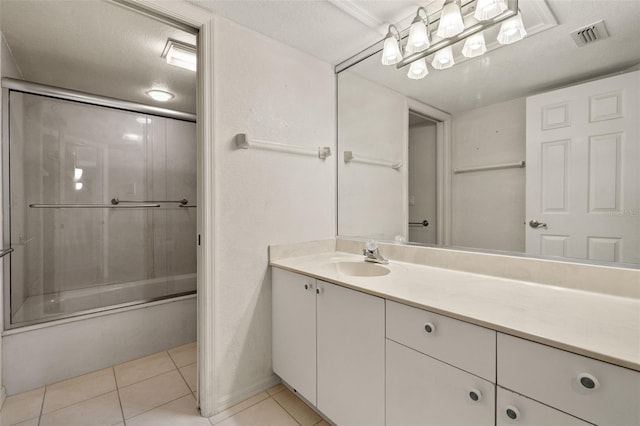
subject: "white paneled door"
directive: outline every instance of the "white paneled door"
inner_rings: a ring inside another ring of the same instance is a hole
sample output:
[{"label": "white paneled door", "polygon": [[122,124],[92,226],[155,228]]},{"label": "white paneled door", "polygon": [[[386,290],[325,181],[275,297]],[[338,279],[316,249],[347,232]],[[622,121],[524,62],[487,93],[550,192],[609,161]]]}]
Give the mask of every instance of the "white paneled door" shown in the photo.
[{"label": "white paneled door", "polygon": [[527,253],[606,261],[640,263],[640,115],[640,70],[533,96],[527,99],[527,115],[526,248]]}]

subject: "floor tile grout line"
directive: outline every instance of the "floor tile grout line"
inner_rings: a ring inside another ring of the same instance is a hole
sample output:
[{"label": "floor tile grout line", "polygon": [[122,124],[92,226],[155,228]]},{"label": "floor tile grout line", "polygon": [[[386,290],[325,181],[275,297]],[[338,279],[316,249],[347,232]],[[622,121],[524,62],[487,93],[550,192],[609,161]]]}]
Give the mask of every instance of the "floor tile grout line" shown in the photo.
[{"label": "floor tile grout line", "polygon": [[181,375],[178,369],[171,369],[155,375],[133,383],[127,385],[116,389],[121,390],[136,385],[158,377],[165,374],[175,371],[176,371]]},{"label": "floor tile grout line", "polygon": [[[272,397],[271,397],[276,403],[277,404],[299,425],[301,426],[302,425],[293,414],[288,411],[283,405],[278,402],[278,400]],[[278,394],[280,393],[282,392],[278,392]]]},{"label": "floor tile grout line", "polygon": [[122,402],[119,389],[117,385],[117,380],[115,376],[115,366],[111,366],[114,377],[114,381],[116,382],[116,390],[119,404],[122,417],[122,421],[125,426],[126,426],[126,421],[122,404]]},{"label": "floor tile grout line", "polygon": [[42,401],[40,411],[38,418],[38,426],[40,426],[41,420],[43,413],[44,404],[47,390],[48,386],[45,386],[44,389]]},{"label": "floor tile grout line", "polygon": [[[193,391],[191,388],[191,387],[184,376],[180,370],[180,367],[178,367],[176,362],[175,361],[171,356],[171,355],[168,350],[167,352],[169,356],[176,368],[176,369],[178,372],[183,381],[186,385],[189,390],[189,391],[193,393]],[[197,399],[196,397],[196,401],[197,403]]]},{"label": "floor tile grout line", "polygon": [[[178,368],[177,368],[175,363],[171,357],[168,353],[168,351],[162,351],[168,354],[170,360],[171,360],[174,367],[176,367],[169,370],[165,371],[159,373],[141,380],[134,382],[131,383],[125,386],[119,387],[117,377],[116,380],[116,386],[119,390],[120,389],[145,381],[158,376],[174,370],[174,369],[178,370]],[[146,358],[147,356],[141,358],[140,358],[129,361],[126,363],[136,361],[143,358]],[[116,366],[124,364],[123,362],[122,364],[118,364],[111,367],[114,368],[114,377],[115,375],[115,368]],[[154,354],[148,355],[149,356],[156,355],[161,353],[163,352],[159,352]]]},{"label": "floor tile grout line", "polygon": [[[124,420],[126,426],[126,421],[129,420],[134,419],[134,418],[149,412],[155,409],[159,408],[176,401],[189,395],[190,394],[185,394],[166,402],[142,412],[137,414],[133,416],[128,419],[124,419]],[[123,413],[123,418],[124,418],[124,414]],[[191,393],[191,391],[188,392]]]},{"label": "floor tile grout line", "polygon": [[99,397],[101,397],[113,392],[117,392],[117,389],[113,389],[99,394],[97,394],[89,398],[79,401],[74,402],[74,403],[55,409],[56,410],[49,411],[46,413],[41,413],[40,417],[53,413],[57,412],[64,409],[89,401]]},{"label": "floor tile grout line", "polygon": [[[265,391],[263,391],[267,396],[264,398],[235,413],[228,416],[222,419],[217,423],[219,423],[242,412],[243,412],[252,407],[272,397]],[[260,392],[252,397],[246,399],[234,405],[238,405],[260,394]],[[212,420],[211,419],[217,415],[213,416],[209,417],[210,421],[211,424],[215,426]],[[234,406],[221,411],[222,414],[222,412],[230,410]]]}]

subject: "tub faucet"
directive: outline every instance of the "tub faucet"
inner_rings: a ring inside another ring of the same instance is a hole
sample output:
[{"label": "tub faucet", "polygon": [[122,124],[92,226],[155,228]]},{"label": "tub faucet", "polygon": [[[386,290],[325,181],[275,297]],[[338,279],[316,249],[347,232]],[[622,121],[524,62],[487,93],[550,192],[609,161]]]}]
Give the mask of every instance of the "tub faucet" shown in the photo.
[{"label": "tub faucet", "polygon": [[373,240],[368,240],[363,250],[363,254],[366,262],[370,262],[383,264],[387,264],[389,263],[388,259],[384,258],[380,253],[376,242]]}]

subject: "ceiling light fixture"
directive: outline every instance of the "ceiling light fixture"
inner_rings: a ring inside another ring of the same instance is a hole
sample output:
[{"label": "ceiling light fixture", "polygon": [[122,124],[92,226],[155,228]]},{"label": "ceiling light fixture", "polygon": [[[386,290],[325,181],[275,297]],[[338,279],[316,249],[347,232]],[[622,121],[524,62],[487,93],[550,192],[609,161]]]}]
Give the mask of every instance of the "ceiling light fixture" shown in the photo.
[{"label": "ceiling light fixture", "polygon": [[164,102],[168,101],[174,98],[174,96],[172,93],[162,90],[157,89],[153,89],[146,92],[148,96],[157,101]]},{"label": "ceiling light fixture", "polygon": [[161,57],[166,59],[168,64],[180,67],[188,70],[195,71],[197,70],[197,62],[196,47],[192,45],[172,39],[168,39],[162,54]]},{"label": "ceiling light fixture", "polygon": [[[431,66],[439,70],[449,68],[455,64],[453,46],[467,58],[473,58],[488,52],[483,31],[502,23],[497,39],[500,44],[509,44],[522,39],[527,35],[518,8],[518,0],[448,0],[441,10],[429,15],[425,7],[419,7],[409,28],[401,32],[395,25],[390,25],[385,40],[381,59],[384,65],[395,65],[397,69],[410,65],[406,77],[419,80],[429,74],[425,57],[433,55]],[[437,25],[436,33],[431,32],[430,25]],[[403,51],[402,38],[408,39]],[[456,47],[464,42],[463,48]]]}]

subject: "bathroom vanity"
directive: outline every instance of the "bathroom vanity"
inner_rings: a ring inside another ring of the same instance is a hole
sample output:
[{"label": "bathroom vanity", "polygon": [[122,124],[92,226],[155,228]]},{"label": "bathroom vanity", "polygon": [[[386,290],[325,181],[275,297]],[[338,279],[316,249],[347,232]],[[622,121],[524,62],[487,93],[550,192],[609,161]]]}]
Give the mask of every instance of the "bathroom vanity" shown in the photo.
[{"label": "bathroom vanity", "polygon": [[[271,247],[273,298],[273,371],[312,406],[338,425],[364,424],[371,425],[461,424],[470,425],[578,425],[582,424],[623,425],[640,424],[640,301],[633,283],[638,271],[625,275],[631,288],[627,296],[505,278],[424,265],[429,248],[383,245],[381,252],[392,252],[390,265],[367,264],[357,253],[363,243],[336,240],[303,246]],[[593,265],[569,265],[566,273],[580,275]],[[417,263],[394,260],[403,256],[413,257]]]}]

